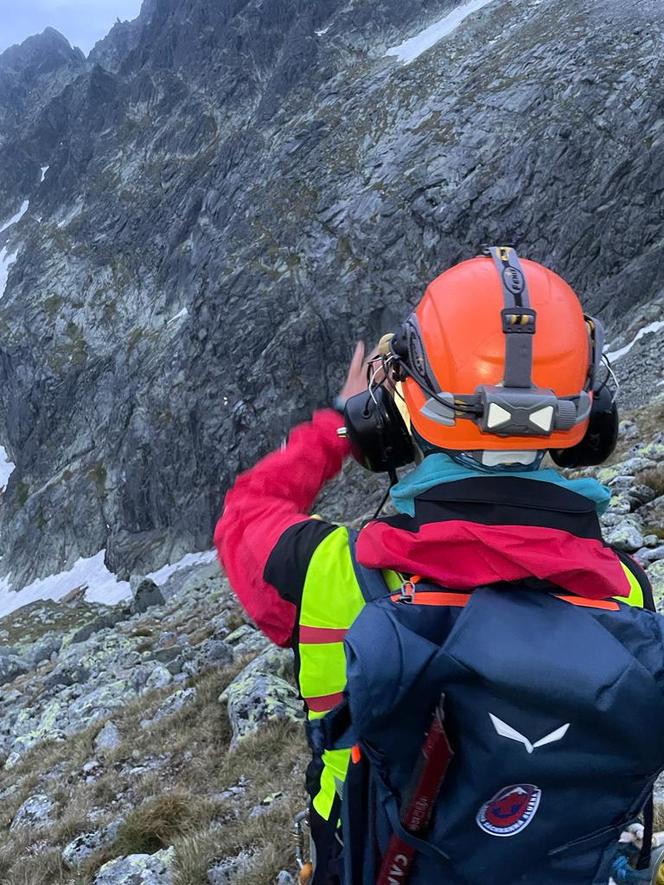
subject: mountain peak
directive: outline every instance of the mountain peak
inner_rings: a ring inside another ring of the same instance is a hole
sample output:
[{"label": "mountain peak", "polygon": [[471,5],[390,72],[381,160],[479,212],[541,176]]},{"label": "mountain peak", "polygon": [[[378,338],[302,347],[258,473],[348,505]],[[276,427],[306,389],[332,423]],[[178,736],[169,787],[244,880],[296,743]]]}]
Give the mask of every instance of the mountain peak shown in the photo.
[{"label": "mountain peak", "polygon": [[13,45],[0,54],[0,72],[11,72],[24,75],[45,73],[61,67],[84,62],[85,57],[80,49],[72,47],[66,37],[53,27],[48,26],[40,33],[29,37],[21,43]]}]

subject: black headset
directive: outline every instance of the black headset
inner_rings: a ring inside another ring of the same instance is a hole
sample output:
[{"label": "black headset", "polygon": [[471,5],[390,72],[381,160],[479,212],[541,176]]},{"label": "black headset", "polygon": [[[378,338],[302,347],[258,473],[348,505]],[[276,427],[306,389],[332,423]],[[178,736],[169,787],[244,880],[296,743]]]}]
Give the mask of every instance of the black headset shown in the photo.
[{"label": "black headset", "polygon": [[387,472],[392,482],[396,482],[396,469],[415,461],[415,449],[413,440],[395,402],[393,394],[384,384],[366,390],[348,399],[344,409],[344,418],[347,437],[351,445],[352,454],[361,465],[372,472]]},{"label": "black headset", "polygon": [[[393,336],[384,339],[383,355],[386,366],[384,379],[378,384],[370,383],[367,390],[348,399],[344,409],[345,433],[350,442],[353,455],[362,466],[373,472],[387,472],[392,482],[396,481],[396,470],[415,461],[415,442],[395,402],[394,382],[411,377],[430,398],[427,406],[436,409],[437,420],[452,425],[457,418],[470,419],[480,424],[492,399],[509,392],[509,388],[487,388],[488,393],[458,397],[436,391],[437,384],[429,368],[416,321],[412,315]],[[598,465],[607,459],[614,450],[617,442],[619,419],[614,392],[598,377],[602,356],[603,332],[598,321],[587,318],[593,349],[586,388],[593,391],[592,403],[589,408],[589,423],[583,439],[574,447],[551,450],[551,456],[557,465],[564,468],[575,468]],[[504,256],[502,261],[519,268],[518,259],[514,250],[498,247],[483,253]],[[570,422],[570,407],[565,405],[560,422]],[[521,310],[527,318],[532,315],[533,332],[536,323],[535,310]],[[517,396],[517,411],[523,411]],[[424,452],[428,454],[426,443],[422,440]],[[570,429],[573,424],[558,429]],[[573,407],[580,410],[580,402]],[[523,435],[533,434],[526,430]]]},{"label": "black headset", "polygon": [[596,466],[604,462],[614,451],[617,443],[619,427],[619,416],[614,393],[605,385],[595,392],[589,418],[589,423],[585,435],[579,443],[570,448],[550,450],[551,457],[560,468],[575,468]]}]

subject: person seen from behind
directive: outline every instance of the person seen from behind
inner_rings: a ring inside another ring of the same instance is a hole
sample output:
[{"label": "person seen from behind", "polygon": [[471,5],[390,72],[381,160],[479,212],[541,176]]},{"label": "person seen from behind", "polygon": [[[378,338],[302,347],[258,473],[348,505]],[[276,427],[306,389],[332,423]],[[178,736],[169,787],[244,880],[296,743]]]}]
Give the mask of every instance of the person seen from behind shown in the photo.
[{"label": "person seen from behind", "polygon": [[[441,273],[400,328],[384,337],[368,361],[358,344],[344,386],[334,403],[291,432],[287,444],[238,477],[226,498],[214,540],[230,583],[250,617],[275,644],[294,648],[298,683],[307,713],[312,760],[307,774],[314,885],[380,885],[441,882],[459,885],[606,885],[615,866],[618,835],[644,811],[643,849],[620,859],[622,881],[649,882],[653,784],[664,763],[664,634],[646,575],[632,559],[603,542],[599,518],[609,504],[610,491],[590,477],[571,479],[543,461],[548,452],[562,469],[596,465],[608,458],[617,443],[618,418],[598,320],[585,316],[575,292],[559,275],[498,245]],[[389,474],[395,515],[372,519],[357,532],[310,515],[316,497],[351,455],[369,470]],[[398,479],[397,469],[416,465]]]}]

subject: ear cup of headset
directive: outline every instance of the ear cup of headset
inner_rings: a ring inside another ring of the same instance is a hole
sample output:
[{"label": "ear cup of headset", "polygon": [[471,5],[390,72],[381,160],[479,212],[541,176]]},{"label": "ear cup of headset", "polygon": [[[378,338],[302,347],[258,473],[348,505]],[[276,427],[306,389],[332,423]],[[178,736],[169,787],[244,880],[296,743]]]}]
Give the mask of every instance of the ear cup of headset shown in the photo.
[{"label": "ear cup of headset", "polygon": [[594,466],[601,464],[612,454],[616,447],[619,425],[619,417],[617,407],[611,390],[605,386],[594,394],[587,431],[582,440],[575,446],[565,449],[551,450],[550,454],[557,465],[563,468],[576,468]]},{"label": "ear cup of headset", "polygon": [[344,421],[353,456],[364,467],[373,472],[389,472],[413,462],[415,453],[411,436],[390,392],[382,386],[358,394],[348,399],[344,409]]}]

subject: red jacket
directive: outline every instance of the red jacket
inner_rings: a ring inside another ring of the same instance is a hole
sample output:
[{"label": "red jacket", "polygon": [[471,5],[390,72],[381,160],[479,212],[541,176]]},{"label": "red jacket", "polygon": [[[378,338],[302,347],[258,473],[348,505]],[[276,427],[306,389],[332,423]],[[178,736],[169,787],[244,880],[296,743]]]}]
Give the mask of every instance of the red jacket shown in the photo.
[{"label": "red jacket", "polygon": [[[595,508],[585,498],[549,483],[530,480],[483,476],[442,486],[416,499],[417,511],[414,518],[401,515],[371,522],[361,531],[357,547],[358,560],[368,567],[393,569],[406,574],[418,574],[453,590],[467,590],[484,584],[529,579],[551,582],[571,593],[596,599],[629,594],[629,584],[617,554],[603,543]],[[297,615],[298,599],[310,559],[321,540],[336,527],[308,515],[321,488],[338,473],[350,452],[348,443],[336,435],[344,419],[334,410],[324,410],[293,430],[286,445],[241,475],[226,496],[223,514],[215,531],[215,544],[231,584],[248,614],[268,637],[281,646],[291,645]]]}]

